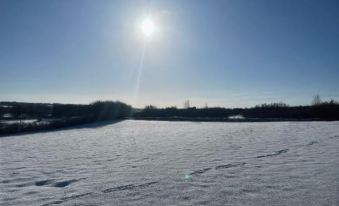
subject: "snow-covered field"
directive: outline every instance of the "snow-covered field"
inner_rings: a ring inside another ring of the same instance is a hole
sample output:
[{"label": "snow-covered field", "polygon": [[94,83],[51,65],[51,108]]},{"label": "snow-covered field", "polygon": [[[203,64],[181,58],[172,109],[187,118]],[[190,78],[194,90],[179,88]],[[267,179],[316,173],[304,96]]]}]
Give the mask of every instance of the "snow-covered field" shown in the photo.
[{"label": "snow-covered field", "polygon": [[93,125],[86,127],[66,130],[0,138],[0,205],[182,205],[332,205],[339,205],[339,122],[285,122],[263,123],[210,123],[139,121],[128,120],[114,124],[104,125]]}]

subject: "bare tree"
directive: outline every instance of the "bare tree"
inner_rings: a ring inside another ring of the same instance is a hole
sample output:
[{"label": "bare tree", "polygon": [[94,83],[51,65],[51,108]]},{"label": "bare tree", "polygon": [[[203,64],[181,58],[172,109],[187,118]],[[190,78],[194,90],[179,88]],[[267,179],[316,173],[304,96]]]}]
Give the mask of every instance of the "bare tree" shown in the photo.
[{"label": "bare tree", "polygon": [[186,100],[184,103],[184,108],[186,109],[190,108],[190,104],[189,100]]},{"label": "bare tree", "polygon": [[312,105],[320,105],[322,102],[320,97],[321,96],[317,94],[317,96],[316,94],[313,98]]}]

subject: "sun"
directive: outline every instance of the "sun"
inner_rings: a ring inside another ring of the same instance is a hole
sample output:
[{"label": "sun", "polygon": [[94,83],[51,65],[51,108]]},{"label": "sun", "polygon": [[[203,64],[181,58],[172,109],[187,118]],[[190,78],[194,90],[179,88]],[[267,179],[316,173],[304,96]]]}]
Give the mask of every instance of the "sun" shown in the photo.
[{"label": "sun", "polygon": [[151,36],[154,33],[155,29],[155,25],[153,21],[151,20],[153,19],[147,18],[146,19],[145,18],[141,24],[141,30],[143,34],[147,37]]}]

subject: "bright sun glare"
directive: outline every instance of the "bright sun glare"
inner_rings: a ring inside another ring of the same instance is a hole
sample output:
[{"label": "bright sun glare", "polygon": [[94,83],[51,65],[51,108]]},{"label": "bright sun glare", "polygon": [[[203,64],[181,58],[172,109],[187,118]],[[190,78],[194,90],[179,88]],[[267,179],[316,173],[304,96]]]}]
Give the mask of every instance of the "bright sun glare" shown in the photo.
[{"label": "bright sun glare", "polygon": [[148,18],[144,20],[141,25],[141,29],[144,35],[147,37],[151,36],[154,33],[155,29],[155,25],[153,21],[149,18]]}]

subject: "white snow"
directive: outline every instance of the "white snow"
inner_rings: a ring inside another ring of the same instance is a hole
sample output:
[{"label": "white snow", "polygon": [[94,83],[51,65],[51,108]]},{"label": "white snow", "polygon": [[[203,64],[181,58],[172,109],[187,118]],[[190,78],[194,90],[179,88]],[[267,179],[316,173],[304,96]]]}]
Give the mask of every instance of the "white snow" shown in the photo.
[{"label": "white snow", "polygon": [[232,116],[227,117],[230,119],[245,119],[243,115],[234,115]]},{"label": "white snow", "polygon": [[338,205],[339,151],[339,122],[285,122],[263,123],[216,123],[137,121],[128,120],[114,124],[103,125],[95,124],[80,128],[0,138],[0,205],[137,205],[306,205]]},{"label": "white snow", "polygon": [[0,123],[6,124],[10,124],[23,123],[21,124],[29,123],[33,123],[37,121],[37,119],[24,119],[22,120],[0,120]]}]

